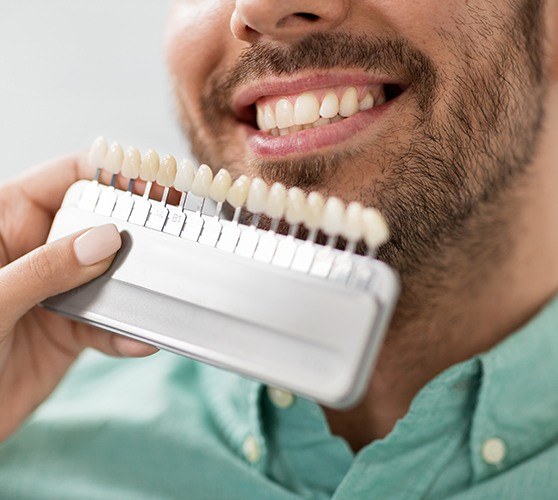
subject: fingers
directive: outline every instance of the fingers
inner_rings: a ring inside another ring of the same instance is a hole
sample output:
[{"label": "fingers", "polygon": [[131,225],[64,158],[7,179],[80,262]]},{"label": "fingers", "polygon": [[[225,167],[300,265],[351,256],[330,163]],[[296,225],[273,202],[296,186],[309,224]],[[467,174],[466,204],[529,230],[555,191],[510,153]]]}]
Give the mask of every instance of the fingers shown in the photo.
[{"label": "fingers", "polygon": [[69,290],[85,283],[100,275],[109,268],[114,255],[121,245],[121,239],[117,229],[112,223],[71,235],[38,248],[0,269],[0,332],[9,330],[27,311],[46,298]]},{"label": "fingers", "polygon": [[80,152],[56,159],[37,166],[27,171],[15,181],[21,188],[23,194],[41,208],[51,214],[55,213],[61,205],[64,195],[70,185],[80,179],[93,178],[95,170],[87,163],[86,152]]},{"label": "fingers", "polygon": [[76,343],[76,353],[86,347],[92,348],[111,356],[126,357],[144,357],[158,352],[157,348],[148,344],[123,336],[105,331],[82,323],[76,323],[74,330],[74,340]]}]

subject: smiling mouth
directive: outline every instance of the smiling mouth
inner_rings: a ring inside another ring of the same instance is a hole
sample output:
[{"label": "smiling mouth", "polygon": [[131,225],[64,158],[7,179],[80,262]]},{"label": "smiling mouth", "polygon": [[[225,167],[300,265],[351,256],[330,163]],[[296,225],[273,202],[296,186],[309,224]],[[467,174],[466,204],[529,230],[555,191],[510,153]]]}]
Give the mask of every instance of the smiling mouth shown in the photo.
[{"label": "smiling mouth", "polygon": [[403,84],[374,81],[367,75],[330,75],[303,76],[297,80],[284,82],[278,79],[254,85],[237,95],[233,105],[236,117],[246,132],[248,144],[257,155],[270,156],[282,156],[307,152],[329,146],[350,139],[358,132],[378,121],[388,106],[406,91],[407,86]]},{"label": "smiling mouth", "polygon": [[370,110],[396,98],[404,91],[397,85],[390,85],[372,84],[374,85],[340,86],[320,89],[287,96],[266,96],[259,99],[255,102],[256,124],[257,129],[274,137],[292,134],[305,130],[321,127],[342,121],[361,112]]}]

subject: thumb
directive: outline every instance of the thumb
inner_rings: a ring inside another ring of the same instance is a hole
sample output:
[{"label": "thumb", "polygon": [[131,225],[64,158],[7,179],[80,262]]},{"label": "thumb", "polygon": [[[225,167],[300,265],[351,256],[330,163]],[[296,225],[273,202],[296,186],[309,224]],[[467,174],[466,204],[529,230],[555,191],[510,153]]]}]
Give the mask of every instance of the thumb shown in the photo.
[{"label": "thumb", "polygon": [[121,237],[115,225],[107,224],[71,235],[38,248],[0,269],[0,330],[7,327],[10,329],[27,311],[46,298],[69,290],[85,283],[100,275],[108,269],[116,252],[121,246]]}]

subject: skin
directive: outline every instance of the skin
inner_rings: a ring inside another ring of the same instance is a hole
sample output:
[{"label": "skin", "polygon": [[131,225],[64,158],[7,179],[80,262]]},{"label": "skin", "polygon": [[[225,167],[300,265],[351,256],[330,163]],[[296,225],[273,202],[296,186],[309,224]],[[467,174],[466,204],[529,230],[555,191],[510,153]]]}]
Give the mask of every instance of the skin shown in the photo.
[{"label": "skin", "polygon": [[[346,438],[355,450],[387,434],[408,410],[411,400],[426,383],[449,366],[488,349],[525,323],[558,291],[558,251],[557,208],[558,171],[555,167],[558,124],[556,76],[558,21],[556,1],[517,0],[423,1],[362,0],[300,1],[281,0],[193,1],[175,1],[167,30],[166,53],[183,127],[200,161],[249,175],[338,196],[348,202],[355,200],[381,208],[391,226],[392,240],[380,250],[380,257],[399,271],[404,290],[366,396],[359,406],[347,412],[325,410],[333,432]],[[407,91],[395,102],[378,125],[324,150],[272,160],[258,156],[247,146],[246,133],[232,109],[233,95],[251,82],[271,76],[284,80],[318,71],[329,73],[365,68],[372,72],[388,73],[407,85]]]}]

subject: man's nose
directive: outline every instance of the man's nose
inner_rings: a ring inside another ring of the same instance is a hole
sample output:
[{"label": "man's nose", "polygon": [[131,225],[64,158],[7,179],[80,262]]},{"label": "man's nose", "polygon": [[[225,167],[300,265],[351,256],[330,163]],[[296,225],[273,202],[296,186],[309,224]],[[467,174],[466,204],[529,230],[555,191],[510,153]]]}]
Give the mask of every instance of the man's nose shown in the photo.
[{"label": "man's nose", "polygon": [[268,39],[284,41],[299,38],[310,33],[330,30],[341,24],[348,15],[350,0],[236,0],[235,9],[231,17],[231,31],[236,38],[253,44],[261,39]]}]

